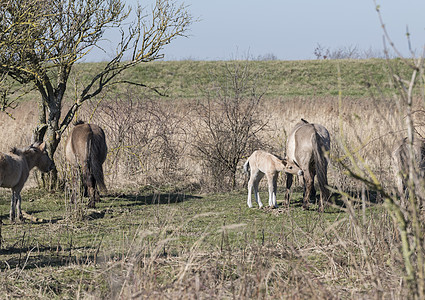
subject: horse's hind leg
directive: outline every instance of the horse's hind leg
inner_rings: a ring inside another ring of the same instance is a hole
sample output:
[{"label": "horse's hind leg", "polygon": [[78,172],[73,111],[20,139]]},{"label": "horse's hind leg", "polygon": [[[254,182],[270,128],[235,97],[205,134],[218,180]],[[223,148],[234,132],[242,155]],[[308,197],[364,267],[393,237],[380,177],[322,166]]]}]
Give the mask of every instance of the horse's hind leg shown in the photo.
[{"label": "horse's hind leg", "polygon": [[307,209],[309,205],[309,201],[311,193],[312,193],[313,183],[314,183],[310,173],[305,173],[303,177],[304,179],[304,189],[303,206],[304,209]]},{"label": "horse's hind leg", "polygon": [[100,195],[99,190],[97,186],[97,184],[95,184],[94,193],[95,202],[98,202],[96,203],[100,202]]},{"label": "horse's hind leg", "polygon": [[316,167],[312,166],[310,171],[311,173],[311,178],[312,182],[310,196],[309,195],[309,200],[315,202],[313,203],[317,203],[316,194],[317,194],[316,191],[314,183],[315,176],[316,176],[315,168]]},{"label": "horse's hind leg", "polygon": [[263,205],[260,198],[259,191],[259,183],[262,178],[264,175],[265,174],[261,172],[257,172],[255,176],[254,177],[253,185],[254,189],[254,193],[256,201],[259,206],[260,209],[261,207],[262,209]]},{"label": "horse's hind leg", "polygon": [[94,178],[92,177],[94,176],[89,176],[88,180],[87,181],[87,187],[89,199],[88,207],[91,208],[95,208],[96,198],[96,183]]}]

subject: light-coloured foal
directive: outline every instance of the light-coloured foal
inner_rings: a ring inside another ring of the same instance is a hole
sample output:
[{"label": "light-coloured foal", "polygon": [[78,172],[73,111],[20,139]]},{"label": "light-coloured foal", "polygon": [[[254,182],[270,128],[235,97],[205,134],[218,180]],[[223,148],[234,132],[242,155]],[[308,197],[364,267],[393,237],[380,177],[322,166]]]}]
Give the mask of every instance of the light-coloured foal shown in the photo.
[{"label": "light-coloured foal", "polygon": [[296,175],[303,175],[302,170],[294,163],[288,163],[285,159],[281,159],[274,155],[262,150],[257,150],[252,153],[243,166],[246,173],[250,173],[250,178],[248,184],[248,195],[247,204],[251,209],[252,205],[251,195],[252,193],[252,187],[254,187],[254,193],[256,201],[260,208],[263,207],[259,194],[258,187],[260,181],[265,174],[268,182],[269,198],[269,207],[277,207],[276,194],[278,173],[282,171]]}]

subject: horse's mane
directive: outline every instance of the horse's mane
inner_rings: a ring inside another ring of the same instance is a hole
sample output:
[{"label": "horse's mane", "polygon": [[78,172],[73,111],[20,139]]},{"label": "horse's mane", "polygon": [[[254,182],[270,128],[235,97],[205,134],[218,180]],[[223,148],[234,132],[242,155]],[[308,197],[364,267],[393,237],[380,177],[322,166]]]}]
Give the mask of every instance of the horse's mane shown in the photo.
[{"label": "horse's mane", "polygon": [[275,154],[272,153],[272,155],[273,155],[278,158],[278,159],[282,161],[283,160],[284,160],[282,157],[282,156]]},{"label": "horse's mane", "polygon": [[41,143],[40,141],[36,141],[28,147],[20,149],[20,148],[15,147],[11,148],[10,152],[16,155],[21,155],[32,149],[38,149]]},{"label": "horse's mane", "polygon": [[74,126],[82,124],[85,124],[86,122],[82,120],[77,120],[74,124]]},{"label": "horse's mane", "polygon": [[22,153],[22,150],[21,150],[16,147],[12,147],[14,148],[11,148],[10,152],[14,154],[18,155]]}]

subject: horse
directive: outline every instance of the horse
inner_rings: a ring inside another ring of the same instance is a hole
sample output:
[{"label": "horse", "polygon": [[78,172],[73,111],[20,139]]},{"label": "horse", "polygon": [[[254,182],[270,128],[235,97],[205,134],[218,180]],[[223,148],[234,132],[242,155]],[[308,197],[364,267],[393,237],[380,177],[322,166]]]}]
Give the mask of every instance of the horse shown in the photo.
[{"label": "horse", "polygon": [[95,208],[95,203],[100,201],[99,189],[106,193],[107,189],[104,182],[103,164],[106,159],[107,153],[107,147],[105,134],[102,128],[97,125],[85,123],[84,121],[78,121],[65,142],[65,157],[72,167],[80,168],[82,175],[82,180],[85,192],[90,198],[88,205],[89,208]]},{"label": "horse", "polygon": [[[408,195],[406,192],[407,188],[407,183],[409,176],[409,167],[410,161],[409,151],[408,147],[409,143],[407,138],[403,138],[395,144],[394,149],[392,153],[392,157],[394,164],[393,169],[396,186],[400,197],[402,198],[401,203],[404,208],[406,204],[404,201]],[[412,146],[413,156],[414,154],[413,161],[416,166],[415,169],[419,178],[422,179],[425,177],[425,139],[416,135]]]},{"label": "horse", "polygon": [[247,203],[248,207],[252,208],[252,203],[251,199],[252,187],[254,187],[254,193],[256,201],[260,208],[264,207],[259,197],[258,186],[260,181],[265,174],[268,182],[269,198],[269,207],[277,207],[276,196],[278,173],[282,171],[299,175],[303,175],[300,169],[295,163],[289,162],[263,150],[255,150],[244,164],[243,168],[246,173],[250,174],[250,178],[248,184],[248,196]]},{"label": "horse", "polygon": [[46,150],[46,146],[45,142],[36,142],[29,146],[30,147],[19,149],[13,147],[9,153],[0,153],[0,187],[11,188],[12,192],[10,215],[10,221],[15,222],[16,215],[20,223],[23,219],[21,207],[21,191],[28,178],[30,171],[36,166],[41,172],[48,172],[55,168],[54,162],[50,158]]},{"label": "horse", "polygon": [[[316,192],[314,186],[314,178],[316,174],[321,192],[319,207],[319,211],[323,212],[323,207],[324,201],[328,201],[329,195],[327,176],[328,160],[324,153],[330,151],[330,136],[328,131],[323,125],[310,123],[302,118],[295,126],[289,134],[287,139],[286,150],[286,160],[299,166],[303,173],[302,177],[304,190],[303,199],[303,208],[307,210],[310,198],[315,199]],[[286,201],[288,206],[290,202],[290,195],[289,191],[293,181],[293,175],[288,172],[286,184]]]}]

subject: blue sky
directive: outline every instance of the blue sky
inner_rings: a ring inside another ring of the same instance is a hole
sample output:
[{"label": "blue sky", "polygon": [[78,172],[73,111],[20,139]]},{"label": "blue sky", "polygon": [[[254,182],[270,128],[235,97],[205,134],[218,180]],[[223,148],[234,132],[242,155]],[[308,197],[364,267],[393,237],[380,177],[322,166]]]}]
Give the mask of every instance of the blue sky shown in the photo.
[{"label": "blue sky", "polygon": [[[164,49],[165,60],[193,59],[198,60],[223,60],[237,58],[256,57],[271,54],[282,60],[292,60],[315,59],[314,50],[318,44],[326,48],[335,49],[343,47],[356,47],[361,51],[370,49],[380,52],[383,48],[383,34],[373,0],[272,0],[187,0],[179,3],[185,3],[193,16],[200,20],[192,25],[187,38],[178,38]],[[408,55],[406,35],[406,25],[409,29],[413,48],[420,52],[425,42],[425,0],[382,0],[377,2],[381,8],[381,13],[390,36],[403,54]],[[154,0],[141,1],[143,6],[150,6]],[[128,5],[134,5],[137,0],[127,0]],[[102,59],[103,55],[96,54],[96,60]]]}]

